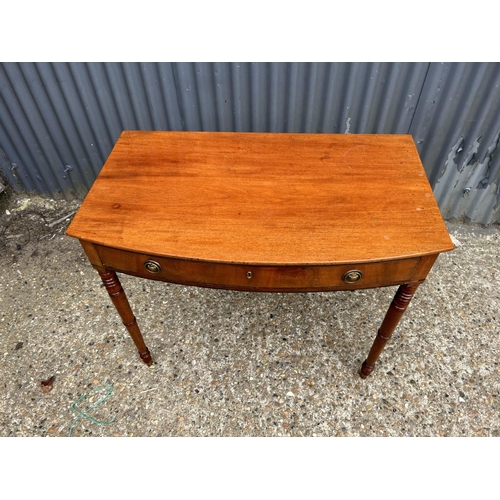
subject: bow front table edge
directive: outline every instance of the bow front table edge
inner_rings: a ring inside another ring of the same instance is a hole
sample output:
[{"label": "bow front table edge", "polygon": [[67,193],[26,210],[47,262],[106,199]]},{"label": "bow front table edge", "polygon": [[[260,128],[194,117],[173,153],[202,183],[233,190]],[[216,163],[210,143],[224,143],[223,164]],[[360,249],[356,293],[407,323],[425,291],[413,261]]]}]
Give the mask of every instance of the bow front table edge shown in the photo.
[{"label": "bow front table edge", "polygon": [[419,286],[426,278],[439,254],[454,249],[411,135],[125,131],[123,131],[106,162],[67,230],[67,235],[78,238],[92,266],[97,270],[143,361],[150,366],[152,359],[116,272],[179,284],[257,292],[304,292],[350,290],[399,285],[367,357],[360,369],[361,378],[368,376]]}]

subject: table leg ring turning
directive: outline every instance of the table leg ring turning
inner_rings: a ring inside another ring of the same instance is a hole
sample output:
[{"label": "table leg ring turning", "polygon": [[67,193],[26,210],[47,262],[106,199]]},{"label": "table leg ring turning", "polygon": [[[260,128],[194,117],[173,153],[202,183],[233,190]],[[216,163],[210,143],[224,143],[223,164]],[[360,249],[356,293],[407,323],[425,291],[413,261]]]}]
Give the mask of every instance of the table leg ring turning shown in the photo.
[{"label": "table leg ring turning", "polygon": [[414,282],[402,285],[398,289],[394,298],[388,310],[371,348],[369,355],[362,365],[359,373],[362,379],[368,377],[374,369],[375,364],[386,344],[391,338],[393,333],[410,302],[420,282]]},{"label": "table leg ring turning", "polygon": [[123,322],[136,346],[139,352],[140,357],[145,364],[150,366],[153,362],[149,351],[144,341],[135,317],[132,311],[125,293],[115,272],[98,269],[99,274],[108,293]]}]

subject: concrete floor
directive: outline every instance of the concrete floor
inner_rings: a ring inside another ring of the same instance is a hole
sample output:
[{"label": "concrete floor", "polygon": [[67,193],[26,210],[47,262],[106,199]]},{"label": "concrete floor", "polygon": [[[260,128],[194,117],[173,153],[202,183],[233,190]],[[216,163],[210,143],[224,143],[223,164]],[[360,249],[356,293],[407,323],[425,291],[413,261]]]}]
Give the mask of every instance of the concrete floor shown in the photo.
[{"label": "concrete floor", "polygon": [[[72,425],[72,436],[500,436],[500,270],[500,233],[498,225],[487,227],[454,223],[446,224],[458,248],[452,252],[441,255],[425,283],[421,286],[370,378],[362,381],[357,373],[395,292],[396,287],[350,292],[295,294],[257,294],[187,287],[120,276],[155,362],[150,369],[142,363],[95,270],[91,268],[77,241],[63,234],[79,203],[16,195],[3,207],[0,219],[0,363],[0,436],[68,436]],[[77,416],[71,405],[92,389],[96,389],[77,405],[84,410],[106,395],[105,386],[112,386],[112,394],[88,414],[98,421],[115,421],[105,426]],[[54,377],[51,391],[43,392],[41,381]]]}]

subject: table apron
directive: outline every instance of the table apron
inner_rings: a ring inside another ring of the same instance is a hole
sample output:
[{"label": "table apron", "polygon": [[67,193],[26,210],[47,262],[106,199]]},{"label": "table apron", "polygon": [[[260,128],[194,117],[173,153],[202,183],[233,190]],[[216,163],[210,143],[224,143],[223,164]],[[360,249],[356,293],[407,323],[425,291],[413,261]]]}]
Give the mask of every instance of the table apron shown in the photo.
[{"label": "table apron", "polygon": [[[99,245],[94,246],[100,262],[92,262],[95,266],[144,278],[187,285],[245,291],[278,292],[307,292],[318,291],[351,290],[403,284],[412,281],[421,257],[360,264],[322,265],[300,266],[252,265],[206,262],[157,256],[126,251]],[[358,281],[347,283],[344,278],[350,271],[358,271],[362,274]],[[145,266],[148,261],[155,263],[151,267],[158,272],[149,272]]]}]

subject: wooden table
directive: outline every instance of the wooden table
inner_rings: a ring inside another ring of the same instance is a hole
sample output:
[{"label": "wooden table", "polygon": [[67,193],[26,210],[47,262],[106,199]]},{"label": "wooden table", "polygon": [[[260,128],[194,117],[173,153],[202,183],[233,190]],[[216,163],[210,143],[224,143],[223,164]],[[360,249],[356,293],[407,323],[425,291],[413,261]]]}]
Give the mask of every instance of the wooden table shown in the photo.
[{"label": "wooden table", "polygon": [[152,359],[116,273],[120,272],[144,278],[197,286],[259,292],[304,292],[345,290],[400,285],[359,374],[364,378],[370,374],[384,346],[391,336],[418,286],[423,282],[439,254],[454,249],[443,221],[411,135],[355,135],[124,131],[66,233],[79,239],[93,267],[98,271],[111,298],[146,364],[152,364]]}]

